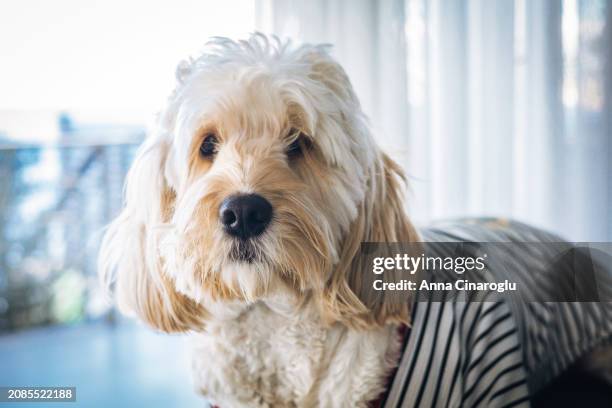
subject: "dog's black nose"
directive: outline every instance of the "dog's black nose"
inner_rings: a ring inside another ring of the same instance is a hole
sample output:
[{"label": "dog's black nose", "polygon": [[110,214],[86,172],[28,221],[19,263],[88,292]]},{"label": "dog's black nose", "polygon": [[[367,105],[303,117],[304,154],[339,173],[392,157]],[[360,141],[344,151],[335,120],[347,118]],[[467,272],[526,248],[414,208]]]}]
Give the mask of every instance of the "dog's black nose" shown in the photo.
[{"label": "dog's black nose", "polygon": [[272,206],[266,199],[259,195],[255,194],[249,194],[247,195],[236,195],[226,198],[222,203],[220,207],[220,220],[228,234],[243,239],[254,237],[262,233],[266,228],[270,222],[272,217]]}]

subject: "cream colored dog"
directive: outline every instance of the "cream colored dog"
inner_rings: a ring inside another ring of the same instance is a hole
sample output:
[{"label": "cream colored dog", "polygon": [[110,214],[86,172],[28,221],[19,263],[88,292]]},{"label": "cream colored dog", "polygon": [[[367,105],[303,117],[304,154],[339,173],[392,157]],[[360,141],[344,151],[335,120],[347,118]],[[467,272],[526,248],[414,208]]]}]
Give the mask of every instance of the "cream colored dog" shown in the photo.
[{"label": "cream colored dog", "polygon": [[288,44],[256,34],[246,41],[214,39],[200,57],[181,63],[177,71],[178,84],[161,113],[156,126],[140,150],[127,178],[125,208],[108,229],[100,254],[100,272],[110,286],[114,284],[119,307],[164,332],[191,331],[195,341],[194,366],[197,389],[213,403],[225,407],[250,406],[365,406],[385,389],[387,376],[396,364],[399,351],[397,323],[408,323],[410,302],[389,302],[384,292],[374,292],[368,276],[356,273],[360,242],[410,242],[418,238],[404,212],[402,171],[376,144],[346,74],[321,45],[293,48]]}]

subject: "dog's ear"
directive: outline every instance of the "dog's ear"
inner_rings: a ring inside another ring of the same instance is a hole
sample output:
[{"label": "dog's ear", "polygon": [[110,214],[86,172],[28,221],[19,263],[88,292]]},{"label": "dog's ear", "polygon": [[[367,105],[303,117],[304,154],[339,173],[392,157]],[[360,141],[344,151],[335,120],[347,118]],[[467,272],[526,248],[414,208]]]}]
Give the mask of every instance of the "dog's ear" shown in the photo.
[{"label": "dog's ear", "polygon": [[125,191],[125,203],[122,212],[109,226],[102,241],[98,262],[99,275],[107,286],[113,286],[120,311],[130,314],[134,314],[152,326],[166,332],[184,331],[201,327],[205,311],[193,301],[175,290],[173,283],[164,270],[164,263],[159,254],[158,245],[159,238],[163,233],[164,225],[171,218],[175,197],[173,190],[169,188],[164,172],[169,147],[167,142],[162,139],[149,138],[140,149],[127,176]]},{"label": "dog's ear", "polygon": [[[353,153],[361,156],[354,161],[365,166],[365,196],[358,209],[358,214],[345,236],[338,262],[335,266],[323,290],[318,293],[323,317],[327,322],[340,322],[354,328],[371,328],[393,322],[409,323],[412,299],[402,299],[398,294],[391,291],[374,291],[373,282],[377,275],[367,270],[366,259],[361,253],[361,242],[386,243],[394,243],[419,242],[418,234],[406,216],[404,205],[404,195],[405,177],[399,165],[378,149],[363,120],[362,115],[353,115],[361,110],[359,101],[344,70],[328,53],[326,47],[319,47],[304,55],[311,68],[310,78],[321,83],[337,98],[334,102],[336,107],[340,106],[342,111],[344,134],[354,137],[353,143],[364,147]],[[385,275],[385,280],[400,282],[396,270]]]},{"label": "dog's ear", "polygon": [[[414,243],[419,241],[418,234],[406,215],[404,203],[405,177],[400,166],[385,154],[379,151],[378,158],[370,170],[365,197],[359,208],[358,215],[351,227],[344,242],[339,262],[335,268],[323,294],[323,309],[327,320],[342,322],[348,326],[363,329],[380,326],[393,322],[409,324],[412,301],[410,297],[401,298],[395,291],[377,291],[373,289],[373,279],[381,279],[369,270],[361,250],[361,242],[384,243]],[[386,276],[387,281],[400,281],[395,271]]]},{"label": "dog's ear", "polygon": [[316,47],[307,49],[309,50],[304,56],[305,61],[309,64],[311,69],[310,76],[311,79],[323,85],[343,103],[349,105],[353,111],[359,110],[359,100],[354,91],[348,76],[342,66],[330,55],[329,50],[330,46],[326,45],[321,45]]}]

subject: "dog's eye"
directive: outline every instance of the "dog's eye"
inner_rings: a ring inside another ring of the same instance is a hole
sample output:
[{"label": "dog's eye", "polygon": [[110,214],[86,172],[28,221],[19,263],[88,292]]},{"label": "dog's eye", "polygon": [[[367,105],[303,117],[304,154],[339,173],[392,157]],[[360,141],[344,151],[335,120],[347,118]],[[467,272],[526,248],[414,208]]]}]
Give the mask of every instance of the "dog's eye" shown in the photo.
[{"label": "dog's eye", "polygon": [[289,134],[295,137],[291,144],[289,144],[286,150],[286,154],[290,159],[302,156],[304,151],[310,149],[312,144],[309,138],[302,132],[296,129],[291,129]]},{"label": "dog's eye", "polygon": [[213,157],[217,151],[218,140],[214,132],[206,134],[202,143],[200,147],[200,154],[202,157],[209,158]]}]

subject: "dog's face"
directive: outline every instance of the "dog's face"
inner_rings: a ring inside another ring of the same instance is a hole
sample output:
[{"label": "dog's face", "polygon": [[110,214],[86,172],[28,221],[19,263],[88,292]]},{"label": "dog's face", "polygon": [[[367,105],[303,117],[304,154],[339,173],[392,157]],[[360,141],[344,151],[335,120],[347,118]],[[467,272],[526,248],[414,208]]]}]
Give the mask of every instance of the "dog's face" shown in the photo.
[{"label": "dog's face", "polygon": [[401,175],[397,166],[379,151],[368,129],[365,119],[345,72],[321,47],[303,47],[291,50],[288,45],[273,43],[259,35],[242,43],[218,39],[201,58],[180,65],[177,74],[179,83],[159,119],[158,127],[142,148],[128,176],[126,207],[106,235],[100,257],[102,274],[115,270],[118,295],[127,308],[162,330],[182,330],[200,327],[208,317],[209,303],[251,303],[277,296],[297,300],[312,299],[319,305],[324,321],[353,320],[355,325],[381,323],[390,317],[405,317],[406,310],[386,304],[380,295],[372,295],[364,276],[350,276],[361,241],[407,241],[417,237],[405,217],[397,177]]},{"label": "dog's face", "polygon": [[[172,218],[168,220],[175,230],[171,237],[160,243],[167,269],[183,292],[198,301],[201,295],[219,299],[253,301],[279,291],[301,293],[313,288],[322,288],[338,258],[340,242],[357,214],[357,207],[365,195],[365,177],[363,163],[373,162],[373,147],[362,129],[350,128],[363,119],[354,117],[359,111],[351,94],[344,90],[345,75],[334,66],[335,72],[324,66],[314,67],[316,55],[298,54],[285,61],[281,56],[258,64],[247,64],[240,54],[228,61],[195,63],[190,74],[184,79],[176,99],[166,168],[169,178],[169,186],[176,194]],[[334,90],[326,81],[340,82]]]}]

